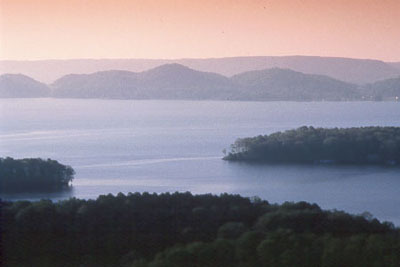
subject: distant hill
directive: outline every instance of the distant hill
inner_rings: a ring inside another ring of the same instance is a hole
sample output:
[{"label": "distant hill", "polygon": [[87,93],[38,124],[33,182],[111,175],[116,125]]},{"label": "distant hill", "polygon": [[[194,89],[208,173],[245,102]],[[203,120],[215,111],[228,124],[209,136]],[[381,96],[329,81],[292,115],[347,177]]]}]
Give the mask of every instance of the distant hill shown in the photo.
[{"label": "distant hill", "polygon": [[197,71],[179,64],[166,64],[144,72],[139,74],[141,87],[148,92],[149,97],[157,96],[164,99],[173,99],[177,98],[192,99],[228,99],[235,85],[234,85],[230,79],[224,76],[214,73]]},{"label": "distant hill", "polygon": [[307,74],[287,69],[275,68],[245,72],[229,77],[214,73],[198,71],[176,63],[159,66],[143,72],[134,72],[119,70],[102,71],[89,74],[73,74],[65,75],[48,86],[22,74],[5,74],[0,76],[0,98],[23,97],[87,98],[120,99],[175,99],[198,100],[238,100],[261,101],[287,100],[296,101],[332,101],[355,100],[397,100],[400,95],[400,75],[395,78],[388,79],[360,86],[355,84],[345,82],[323,75]]},{"label": "distant hill", "polygon": [[395,77],[400,74],[400,70],[382,61],[376,60],[327,57],[303,56],[293,56],[271,57],[237,57],[227,58],[205,59],[183,59],[180,63],[195,69],[201,70],[205,70],[214,72],[229,76],[252,70],[259,70],[271,68],[281,68],[288,69],[309,74],[316,74],[329,76],[333,78],[347,82],[359,84],[374,82],[378,80]]},{"label": "distant hill", "polygon": [[357,86],[352,84],[343,82],[326,76],[305,74],[286,69],[273,68],[265,70],[247,72],[233,76],[231,80],[243,89],[239,91],[239,99],[264,100],[291,100],[300,101],[323,100],[329,100],[333,101],[342,100],[350,100],[359,99],[360,95],[357,91]]},{"label": "distant hill", "polygon": [[204,99],[223,99],[230,94],[234,85],[229,78],[213,73],[199,72],[178,64],[166,64],[147,71],[138,73],[123,71],[107,71],[90,74],[70,75],[65,76],[57,80],[52,84],[53,94],[54,97],[84,98],[108,98],[131,99],[191,99],[195,100]]},{"label": "distant hill", "polygon": [[297,101],[322,100],[348,100],[361,99],[355,85],[339,81],[325,76],[305,74],[285,69],[272,69],[248,72],[234,76],[230,78],[217,74],[197,71],[178,64],[168,64],[143,72],[111,71],[99,72],[91,74],[67,75],[57,80],[51,85],[54,97],[79,98],[106,98],[129,99],[186,99],[199,100],[204,99],[227,100],[293,100]]},{"label": "distant hill", "polygon": [[132,72],[112,70],[110,71],[97,72],[92,74],[69,74],[57,80],[51,85],[53,97],[68,98],[132,98],[136,96],[137,88],[137,74]]},{"label": "distant hill", "polygon": [[387,63],[377,60],[326,57],[304,56],[283,56],[279,57],[267,56],[262,56],[258,57],[240,57],[220,58],[198,59],[177,59],[173,60],[155,59],[91,59],[57,60],[19,61],[0,61],[0,73],[22,73],[45,83],[50,83],[63,76],[71,73],[82,74],[87,74],[102,71],[106,71],[115,69],[136,72],[146,71],[152,68],[166,64],[177,63],[199,71],[212,72],[226,76],[230,76],[249,71],[266,69],[271,68],[286,68],[309,74],[313,74],[326,75],[336,79],[352,83],[360,84],[371,83],[376,81],[395,77],[400,74],[400,67],[394,63]]},{"label": "distant hill", "polygon": [[124,70],[134,72],[141,72],[170,62],[166,60],[140,59],[72,59],[70,60],[44,60],[22,61],[14,61],[10,60],[6,61],[0,61],[0,74],[5,73],[22,73],[40,81],[49,84],[62,77],[69,74],[87,74],[104,71],[115,70]]},{"label": "distant hill", "polygon": [[33,79],[27,76],[20,74],[4,74],[0,76],[0,98],[18,98],[41,97],[48,97],[50,94],[50,90],[48,86]]},{"label": "distant hill", "polygon": [[371,98],[375,100],[399,100],[400,98],[400,76],[392,79],[388,79],[365,85],[363,88],[364,94],[366,97]]},{"label": "distant hill", "polygon": [[400,71],[400,62],[392,62],[388,63],[388,64],[397,69]]}]

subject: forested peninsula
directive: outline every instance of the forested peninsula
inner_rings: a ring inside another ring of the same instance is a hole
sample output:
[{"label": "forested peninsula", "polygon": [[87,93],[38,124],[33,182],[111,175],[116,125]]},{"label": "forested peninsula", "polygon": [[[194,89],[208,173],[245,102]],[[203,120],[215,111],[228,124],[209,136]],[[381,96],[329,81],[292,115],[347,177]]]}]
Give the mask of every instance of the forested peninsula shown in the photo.
[{"label": "forested peninsula", "polygon": [[32,191],[54,189],[60,189],[64,187],[67,187],[72,180],[75,173],[72,167],[64,165],[55,160],[48,159],[46,160],[38,158],[15,159],[8,157],[6,158],[0,158],[0,191],[4,192],[9,191]]},{"label": "forested peninsula", "polygon": [[184,193],[165,194],[133,193],[126,195],[120,193],[116,196],[110,195],[103,195],[94,200],[82,200],[74,198],[56,203],[46,200],[35,202],[22,201],[14,202],[3,202],[1,219],[2,231],[1,237],[3,266],[102,266],[161,267],[224,267],[310,266],[397,267],[400,260],[400,230],[387,222],[382,223],[367,213],[363,215],[351,215],[343,212],[322,210],[318,205],[302,202],[296,203],[272,204],[257,198],[251,199],[233,195],[223,194],[219,196]]},{"label": "forested peninsula", "polygon": [[225,160],[234,161],[264,162],[269,163],[317,163],[326,164],[330,163],[343,164],[367,164],[400,165],[400,127],[365,127],[343,128],[317,128],[304,126],[297,129],[273,133],[269,135],[238,139],[231,146],[230,150],[224,158]]}]

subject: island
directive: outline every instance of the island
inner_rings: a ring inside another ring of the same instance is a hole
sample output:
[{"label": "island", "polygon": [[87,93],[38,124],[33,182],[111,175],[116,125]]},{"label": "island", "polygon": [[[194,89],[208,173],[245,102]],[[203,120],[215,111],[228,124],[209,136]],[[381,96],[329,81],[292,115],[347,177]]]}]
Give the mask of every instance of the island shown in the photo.
[{"label": "island", "polygon": [[400,161],[400,127],[364,127],[342,128],[317,128],[304,126],[297,129],[273,133],[269,135],[238,139],[231,145],[230,150],[223,159],[230,161],[241,161],[275,163],[296,163],[345,164],[370,164],[399,165]]},{"label": "island", "polygon": [[46,160],[38,158],[15,159],[8,157],[6,158],[0,158],[0,191],[4,192],[11,191],[33,191],[53,189],[61,189],[69,186],[70,183],[73,179],[75,172],[72,167],[64,165],[55,160],[48,159]]}]

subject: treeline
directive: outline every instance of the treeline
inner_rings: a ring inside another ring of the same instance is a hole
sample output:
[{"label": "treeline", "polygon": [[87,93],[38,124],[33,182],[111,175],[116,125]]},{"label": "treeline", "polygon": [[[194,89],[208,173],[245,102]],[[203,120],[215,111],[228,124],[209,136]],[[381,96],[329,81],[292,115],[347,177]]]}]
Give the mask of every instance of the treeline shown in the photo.
[{"label": "treeline", "polygon": [[74,171],[71,167],[59,163],[58,161],[49,159],[45,160],[38,158],[16,159],[8,157],[6,158],[0,158],[0,191],[24,191],[59,188],[67,186],[73,179]]},{"label": "treeline", "polygon": [[248,138],[237,139],[224,159],[235,161],[249,161],[287,163],[328,163],[351,164],[382,164],[395,165],[400,163],[400,127],[371,127],[349,128],[334,128],[330,129],[309,127],[304,126],[297,129],[273,133],[273,134]]},{"label": "treeline", "polygon": [[357,216],[337,211],[323,211],[315,204],[309,204],[304,202],[273,205],[259,199],[252,200],[235,195],[192,195],[188,193],[161,194],[137,193],[125,195],[120,193],[116,196],[104,195],[95,200],[72,199],[56,203],[46,200],[35,202],[22,201],[16,202],[3,202],[1,215],[2,223],[2,259],[5,266],[144,266],[182,267],[193,266],[341,266],[399,266],[400,258],[400,231],[390,223],[381,223],[370,216]]}]

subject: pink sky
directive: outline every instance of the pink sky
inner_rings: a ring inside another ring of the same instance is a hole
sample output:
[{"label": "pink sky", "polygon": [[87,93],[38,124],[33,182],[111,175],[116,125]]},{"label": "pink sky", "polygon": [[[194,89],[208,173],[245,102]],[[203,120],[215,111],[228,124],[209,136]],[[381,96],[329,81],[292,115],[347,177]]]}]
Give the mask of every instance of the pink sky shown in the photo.
[{"label": "pink sky", "polygon": [[310,55],[381,59],[387,61],[400,61],[400,0],[238,0],[203,0],[199,1],[179,0],[0,0],[0,59],[34,60],[39,59],[102,58],[180,58],[189,57],[196,58],[263,55],[267,56],[294,55]]}]

